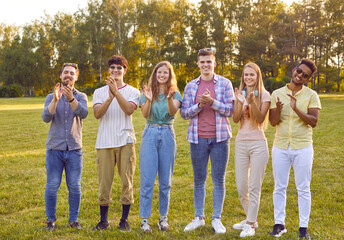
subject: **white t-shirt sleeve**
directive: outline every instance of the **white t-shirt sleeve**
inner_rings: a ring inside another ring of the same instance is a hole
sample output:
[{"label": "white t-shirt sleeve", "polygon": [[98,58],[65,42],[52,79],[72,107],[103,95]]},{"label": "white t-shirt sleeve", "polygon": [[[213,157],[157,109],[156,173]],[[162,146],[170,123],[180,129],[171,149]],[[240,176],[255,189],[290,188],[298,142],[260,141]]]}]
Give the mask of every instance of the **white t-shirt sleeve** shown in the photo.
[{"label": "white t-shirt sleeve", "polygon": [[131,90],[130,89],[130,94],[127,95],[129,95],[127,101],[129,102],[133,102],[137,107],[139,103],[140,94],[139,90],[135,88],[130,86]]},{"label": "white t-shirt sleeve", "polygon": [[100,89],[96,89],[93,95],[92,107],[93,106],[97,104],[101,104],[103,103],[101,99],[100,98]]}]

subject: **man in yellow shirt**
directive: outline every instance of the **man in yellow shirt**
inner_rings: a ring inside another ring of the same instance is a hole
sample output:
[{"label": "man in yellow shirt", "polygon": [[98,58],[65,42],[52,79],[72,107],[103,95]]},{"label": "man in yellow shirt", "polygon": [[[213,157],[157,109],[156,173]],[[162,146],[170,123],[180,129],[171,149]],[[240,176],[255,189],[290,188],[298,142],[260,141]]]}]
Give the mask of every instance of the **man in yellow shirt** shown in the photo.
[{"label": "man in yellow shirt", "polygon": [[312,74],[318,70],[313,61],[303,58],[299,65],[293,69],[291,82],[285,86],[276,90],[272,93],[269,119],[272,126],[276,126],[276,132],[272,150],[272,161],[275,186],[273,194],[274,210],[274,220],[275,224],[270,236],[278,237],[287,232],[285,225],[286,192],[289,178],[289,172],[292,164],[295,176],[295,182],[298,193],[299,219],[299,239],[311,239],[307,231],[311,206],[311,198],[310,187],[312,166],[314,154],[312,142],[312,130],[317,124],[321,104],[317,93],[304,85],[309,82]]}]

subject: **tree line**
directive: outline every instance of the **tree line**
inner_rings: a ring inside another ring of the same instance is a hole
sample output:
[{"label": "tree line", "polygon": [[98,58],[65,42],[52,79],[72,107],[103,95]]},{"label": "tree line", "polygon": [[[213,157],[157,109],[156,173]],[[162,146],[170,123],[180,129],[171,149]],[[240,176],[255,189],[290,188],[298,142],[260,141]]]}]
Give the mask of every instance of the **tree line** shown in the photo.
[{"label": "tree line", "polygon": [[114,54],[119,54],[128,58],[129,68],[124,81],[138,88],[146,83],[155,64],[163,60],[169,60],[174,67],[178,81],[178,86],[182,91],[187,82],[197,77],[199,73],[196,62],[198,50],[207,47],[213,48],[216,52],[217,67],[216,72],[230,79],[237,86],[245,63],[251,61],[260,65],[267,90],[272,90],[283,85],[290,80],[292,69],[300,59],[306,57],[314,60],[318,67],[318,72],[312,77],[311,87],[318,91],[342,91],[344,48],[344,0],[301,0],[288,6],[280,0],[201,0],[197,5],[184,0],[89,0],[87,7],[80,9],[73,14],[60,12],[53,16],[47,15],[23,26],[7,25],[0,22],[0,79],[1,87],[22,86],[25,95],[46,95],[59,80],[58,72],[63,62],[75,62],[79,64],[80,74],[77,87],[90,92],[107,77],[107,59]]}]

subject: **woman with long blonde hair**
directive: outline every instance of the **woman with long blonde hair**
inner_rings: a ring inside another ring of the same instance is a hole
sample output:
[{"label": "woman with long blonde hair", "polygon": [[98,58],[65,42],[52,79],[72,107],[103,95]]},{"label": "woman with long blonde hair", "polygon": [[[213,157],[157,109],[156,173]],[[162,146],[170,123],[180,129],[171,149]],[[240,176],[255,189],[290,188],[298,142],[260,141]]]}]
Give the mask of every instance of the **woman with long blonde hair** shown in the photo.
[{"label": "woman with long blonde hair", "polygon": [[255,236],[255,230],[258,226],[257,220],[261,191],[261,187],[263,180],[265,171],[269,156],[269,152],[267,142],[264,131],[267,125],[268,112],[270,105],[270,94],[264,88],[261,71],[257,64],[250,62],[244,66],[239,89],[235,88],[235,97],[233,119],[235,123],[241,122],[235,142],[235,170],[236,182],[240,201],[244,209],[247,218],[239,223],[233,225],[233,228],[242,230],[239,237]]},{"label": "woman with long blonde hair", "polygon": [[167,215],[168,213],[171,182],[176,154],[176,144],[173,126],[174,116],[177,112],[182,102],[182,98],[177,87],[177,81],[171,64],[167,61],[162,61],[155,66],[148,83],[148,87],[144,87],[140,101],[140,105],[142,114],[146,119],[146,126],[142,134],[139,163],[140,169],[140,207],[141,229],[148,234],[152,231],[149,224],[148,220],[151,214],[152,201],[154,184],[156,175],[158,174],[159,188],[159,207],[160,219],[158,223],[159,228],[162,232],[169,230]]}]

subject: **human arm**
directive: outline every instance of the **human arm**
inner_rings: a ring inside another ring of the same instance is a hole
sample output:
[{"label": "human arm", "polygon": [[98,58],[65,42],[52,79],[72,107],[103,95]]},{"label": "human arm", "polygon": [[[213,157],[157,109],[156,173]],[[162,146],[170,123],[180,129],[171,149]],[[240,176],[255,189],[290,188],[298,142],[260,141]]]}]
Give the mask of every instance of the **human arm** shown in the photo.
[{"label": "human arm", "polygon": [[[78,92],[78,93],[73,101],[77,101],[77,105],[75,109],[74,108],[74,113],[82,119],[85,119],[88,115],[88,99],[86,94],[84,93]],[[71,101],[70,104],[71,106]]]},{"label": "human arm", "polygon": [[297,107],[297,102],[296,98],[292,95],[291,94],[287,94],[290,98],[290,106],[293,110],[300,118],[305,124],[309,125],[313,128],[316,127],[318,121],[319,113],[319,109],[317,108],[308,108],[307,113],[306,113]]},{"label": "human arm", "polygon": [[255,100],[255,97],[253,92],[251,92],[248,97],[248,102],[250,105],[252,109],[252,113],[254,116],[257,122],[261,124],[262,123],[264,122],[265,118],[270,106],[270,101],[261,102],[261,107],[258,106]]},{"label": "human arm", "polygon": [[[277,97],[276,106],[276,108],[274,108],[270,109],[269,115],[269,119],[270,123],[272,126],[276,126],[280,121],[281,113],[284,104],[280,101],[279,97]],[[272,99],[273,101],[273,96]]]},{"label": "human arm", "polygon": [[56,110],[57,104],[61,97],[63,93],[63,88],[59,89],[60,85],[60,83],[57,83],[55,86],[53,94],[53,98],[48,106],[49,113],[52,115],[54,115]]},{"label": "human arm", "polygon": [[106,113],[114,97],[109,88],[108,93],[108,98],[104,101],[98,100],[98,97],[100,93],[98,91],[100,90],[96,90],[93,97],[94,103],[93,105],[94,115],[95,118],[98,119],[102,118]]},{"label": "human arm", "polygon": [[170,89],[170,90],[167,96],[168,110],[170,116],[174,116],[177,112],[179,108],[181,103],[180,100],[174,98],[174,95],[175,97],[177,91],[175,90]]},{"label": "human arm", "polygon": [[114,96],[115,97],[116,97],[118,103],[123,112],[127,114],[128,115],[130,115],[136,110],[137,106],[137,105],[132,102],[130,102],[126,100],[118,89],[115,79],[113,77],[109,76],[105,81],[106,83],[109,87],[109,89]]},{"label": "human arm", "polygon": [[142,104],[141,108],[141,112],[144,118],[148,118],[149,117],[152,104],[152,94],[151,89],[146,90],[148,89],[147,88],[145,85],[142,92],[145,98],[145,102]]},{"label": "human arm", "polygon": [[236,87],[235,90],[235,99],[234,103],[233,120],[236,124],[237,123],[240,121],[242,114],[243,104],[245,100],[245,98],[241,90],[240,92]]},{"label": "human arm", "polygon": [[181,117],[184,119],[189,119],[194,117],[203,109],[199,107],[199,103],[195,103],[195,96],[197,91],[197,87],[196,83],[192,82],[191,82],[186,85],[184,92],[181,109],[180,110]]},{"label": "human arm", "polygon": [[73,94],[73,90],[70,86],[66,85],[68,86],[63,86],[63,95],[65,96],[73,110],[74,111],[76,110],[79,104],[77,99],[76,99]]},{"label": "human arm", "polygon": [[212,104],[211,108],[215,110],[218,113],[226,117],[231,117],[233,113],[234,109],[234,101],[235,99],[232,84],[228,79],[222,79],[223,83],[222,81],[223,86],[219,86],[218,91],[217,91],[215,87],[216,100],[215,98]]}]

